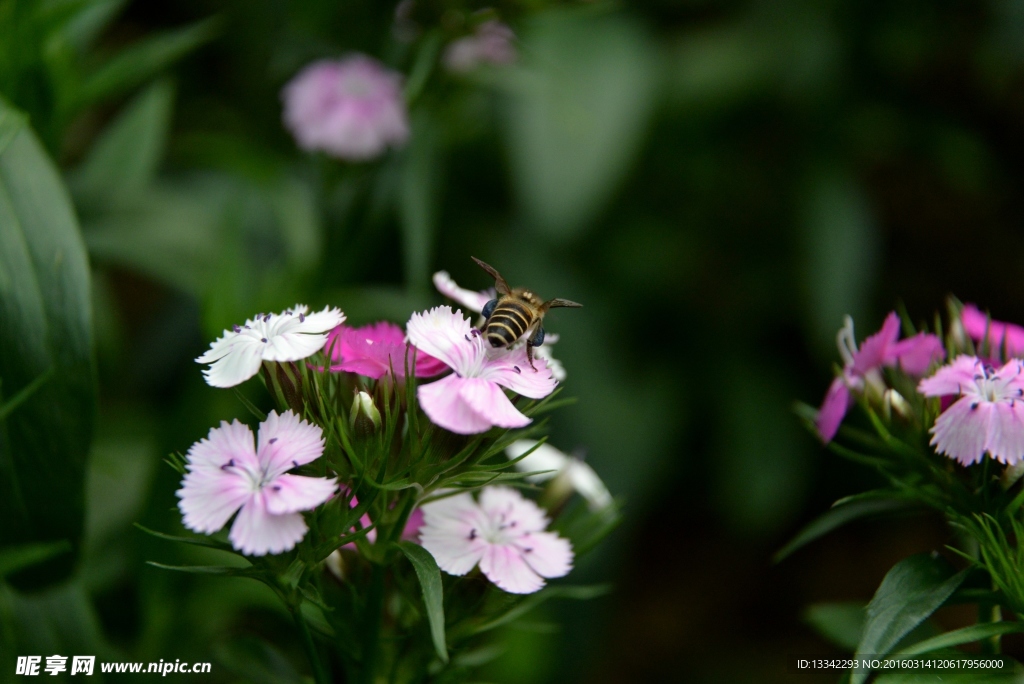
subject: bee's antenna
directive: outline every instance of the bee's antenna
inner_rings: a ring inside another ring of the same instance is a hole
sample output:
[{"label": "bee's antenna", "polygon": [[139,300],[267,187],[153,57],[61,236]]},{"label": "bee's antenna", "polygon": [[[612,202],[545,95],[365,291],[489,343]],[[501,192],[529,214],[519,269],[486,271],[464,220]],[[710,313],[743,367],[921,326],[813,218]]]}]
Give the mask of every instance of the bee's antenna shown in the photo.
[{"label": "bee's antenna", "polygon": [[506,281],[496,269],[481,260],[471,256],[472,259],[484,270],[495,279],[495,288],[499,294],[509,294],[511,290]]}]

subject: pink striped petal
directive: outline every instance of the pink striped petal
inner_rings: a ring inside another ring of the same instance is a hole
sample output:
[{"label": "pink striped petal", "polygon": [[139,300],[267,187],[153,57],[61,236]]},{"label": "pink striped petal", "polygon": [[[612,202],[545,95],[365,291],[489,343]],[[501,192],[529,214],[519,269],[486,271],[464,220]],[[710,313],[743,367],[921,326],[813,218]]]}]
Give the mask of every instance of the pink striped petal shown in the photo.
[{"label": "pink striped petal", "polygon": [[234,471],[217,471],[212,472],[204,471],[194,471],[187,474],[183,480],[181,489],[176,492],[179,501],[178,505],[183,517],[183,526],[198,533],[211,534],[220,530],[235,512],[255,495],[249,482],[248,478]]},{"label": "pink striped petal", "polygon": [[951,405],[944,413],[939,416],[931,430],[933,437],[930,443],[941,453],[950,456],[966,466],[980,461],[985,453],[990,423],[994,410],[994,405],[989,403],[976,403],[969,397],[964,397]]},{"label": "pink striped petal", "polygon": [[259,466],[254,447],[253,433],[248,426],[234,420],[231,424],[222,421],[219,428],[212,428],[206,438],[194,443],[187,453],[189,469],[211,469],[219,472],[223,466],[232,460],[238,465],[250,470],[256,470]]},{"label": "pink striped petal", "polygon": [[853,356],[853,371],[861,375],[892,361],[889,351],[891,346],[897,341],[900,331],[900,323],[899,318],[895,312],[890,312],[886,318],[881,329],[876,333],[865,339]]},{"label": "pink striped petal", "polygon": [[433,275],[433,282],[437,290],[444,296],[465,307],[475,313],[480,313],[488,301],[494,298],[496,293],[492,290],[474,291],[459,287],[446,271],[439,271]]},{"label": "pink striped petal", "polygon": [[455,375],[451,375],[434,382],[418,386],[417,395],[420,405],[430,420],[435,424],[457,434],[475,434],[484,432],[491,428],[494,424],[487,416],[483,415],[465,399],[462,393],[463,386],[471,380]]},{"label": "pink striped petal", "polygon": [[413,313],[406,327],[409,343],[418,349],[440,360],[463,376],[474,375],[481,359],[485,352],[483,340],[477,335],[473,335],[470,321],[459,312],[455,312],[448,306],[440,306],[425,312]]},{"label": "pink striped petal", "polygon": [[465,493],[434,501],[422,506],[424,524],[420,531],[421,545],[433,555],[440,568],[449,574],[460,576],[465,575],[479,563],[487,546],[480,533],[487,525],[486,519],[470,494]]},{"label": "pink striped petal", "polygon": [[477,376],[484,378],[508,388],[521,395],[536,399],[546,397],[559,385],[545,359],[535,356],[533,368],[529,363],[525,347],[520,347],[510,350],[494,350],[490,352],[486,363]]},{"label": "pink striped petal", "polygon": [[921,381],[918,386],[918,391],[929,397],[960,394],[964,388],[974,386],[976,376],[984,372],[982,364],[975,356],[960,355],[951,363],[939,369],[932,376]]},{"label": "pink striped petal", "polygon": [[497,384],[484,379],[476,378],[456,378],[461,380],[459,394],[463,401],[474,411],[488,421],[491,425],[504,428],[513,428],[522,427],[529,424],[532,420],[520,412]]},{"label": "pink striped petal", "polygon": [[828,443],[833,439],[852,402],[852,397],[843,377],[837,377],[832,382],[826,394],[825,398],[816,418],[816,426],[823,442]]},{"label": "pink striped petal", "polygon": [[556,534],[549,532],[532,532],[524,535],[517,540],[516,545],[528,565],[539,575],[546,578],[553,578],[565,576],[571,571],[574,555],[570,543]]}]

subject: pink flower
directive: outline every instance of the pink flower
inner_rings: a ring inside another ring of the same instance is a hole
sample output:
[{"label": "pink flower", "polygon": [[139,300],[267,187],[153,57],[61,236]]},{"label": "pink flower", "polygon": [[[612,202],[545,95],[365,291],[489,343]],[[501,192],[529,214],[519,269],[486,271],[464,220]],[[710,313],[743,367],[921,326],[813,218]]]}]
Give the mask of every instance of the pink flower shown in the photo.
[{"label": "pink flower", "polygon": [[187,455],[187,473],[177,493],[185,527],[200,533],[211,534],[220,530],[238,510],[229,535],[233,547],[248,555],[256,556],[287,551],[304,537],[308,528],[300,512],[314,508],[329,499],[336,490],[335,480],[286,474],[288,470],[313,461],[321,456],[324,446],[321,428],[301,420],[289,410],[280,415],[273,412],[260,424],[255,447],[252,430],[237,421],[211,429],[207,438],[192,445]]},{"label": "pink flower", "polygon": [[[379,322],[358,328],[338,326],[328,334],[325,350],[330,354],[332,363],[329,370],[351,372],[378,379],[393,369],[396,377],[404,377],[407,347],[401,327],[389,322]],[[444,363],[422,351],[410,349],[408,358],[412,362],[412,354],[415,350],[415,377],[427,377],[438,375],[448,369]]]},{"label": "pink flower", "polygon": [[1001,353],[1005,346],[1006,358],[1024,356],[1024,328],[1018,325],[992,320],[974,305],[969,303],[964,305],[961,314],[961,320],[965,333],[977,344],[979,354],[987,333],[988,347],[988,353],[987,361],[997,362],[1001,360]]},{"label": "pink flower", "polygon": [[485,576],[500,588],[510,593],[525,594],[537,591],[545,584],[544,578],[563,577],[572,569],[573,553],[570,543],[554,533],[545,531],[548,521],[543,511],[533,502],[524,498],[516,489],[494,486],[485,488],[480,495],[479,503],[468,493],[447,497],[424,505],[424,525],[421,531],[421,543],[434,557],[441,569],[452,575],[463,576],[478,565]]},{"label": "pink flower", "polygon": [[407,325],[409,341],[416,347],[439,359],[456,372],[435,382],[419,386],[417,395],[420,405],[432,422],[459,435],[484,432],[494,426],[506,428],[523,427],[532,421],[516,409],[500,387],[505,387],[530,398],[543,398],[555,389],[557,383],[543,359],[535,359],[536,371],[530,368],[524,349],[495,349],[486,344],[479,332],[471,328],[470,321],[446,305],[421,313],[414,313]]},{"label": "pink flower", "polygon": [[410,136],[406,108],[403,96],[401,75],[388,69],[372,58],[357,54],[339,60],[322,60],[307,66],[286,85],[282,92],[285,123],[302,149],[309,151],[321,150],[335,157],[352,160],[365,160],[380,156],[388,146],[399,147]]},{"label": "pink flower", "polygon": [[844,360],[844,372],[831,383],[818,414],[816,423],[821,438],[826,443],[832,440],[841,422],[853,401],[851,391],[863,392],[867,382],[882,385],[881,367],[899,367],[910,375],[923,375],[934,361],[940,361],[945,358],[945,352],[939,338],[933,334],[920,333],[904,340],[899,340],[900,322],[896,312],[891,312],[886,318],[880,331],[864,340],[859,349],[855,342],[852,319],[847,317],[845,326],[839,331],[837,338],[840,354]]},{"label": "pink flower", "polygon": [[986,451],[998,461],[1012,465],[1020,461],[1024,455],[1024,368],[1016,358],[995,370],[974,356],[960,355],[951,363],[941,368],[931,377],[921,381],[918,389],[923,395],[945,397],[959,395],[959,399],[940,415],[931,430],[933,436],[931,443],[938,451],[955,459],[964,465],[979,462]]},{"label": "pink flower", "polygon": [[518,55],[514,44],[515,34],[508,26],[496,20],[489,20],[477,26],[473,34],[453,41],[446,49],[443,59],[445,65],[451,72],[466,73],[483,64],[502,65],[514,62]]}]

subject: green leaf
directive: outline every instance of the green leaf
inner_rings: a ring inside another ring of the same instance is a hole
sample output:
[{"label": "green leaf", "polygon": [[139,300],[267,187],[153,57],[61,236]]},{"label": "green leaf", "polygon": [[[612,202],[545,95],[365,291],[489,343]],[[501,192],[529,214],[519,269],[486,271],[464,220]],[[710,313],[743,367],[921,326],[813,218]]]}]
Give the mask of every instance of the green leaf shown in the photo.
[{"label": "green leaf", "polygon": [[81,107],[129,90],[152,78],[173,63],[205,43],[215,38],[219,31],[217,20],[208,19],[183,28],[160,33],[133,44],[119,53],[86,79],[78,95],[76,106]]},{"label": "green leaf", "polygon": [[603,584],[599,585],[581,586],[562,585],[546,587],[540,591],[530,595],[502,614],[470,628],[465,636],[471,636],[503,626],[525,615],[543,603],[552,598],[566,598],[578,600],[588,600],[602,596],[611,591],[611,585]]},{"label": "green leaf", "polygon": [[437,211],[439,180],[443,175],[439,168],[438,137],[437,127],[424,111],[413,119],[411,143],[404,154],[404,165],[399,207],[403,241],[403,258],[407,288],[412,291],[421,292],[427,290],[430,280],[430,268]]},{"label": "green leaf", "polygon": [[65,540],[60,541],[28,544],[8,547],[0,550],[0,579],[26,568],[36,565],[49,559],[72,551],[71,544]]},{"label": "green leaf", "polygon": [[[15,410],[30,397],[44,384],[53,376],[53,368],[51,367],[36,378],[23,388],[14,396],[0,405],[0,420],[4,419]],[[2,397],[2,383],[0,383],[0,397]]]},{"label": "green leaf", "polygon": [[852,653],[860,641],[863,631],[865,619],[865,606],[861,603],[822,603],[809,606],[805,611],[804,620],[820,635],[827,640]]},{"label": "green leaf", "polygon": [[[953,574],[951,566],[941,557],[924,554],[908,557],[896,565],[887,573],[875,595],[868,605],[864,632],[857,650],[857,658],[866,655],[878,657],[888,654],[900,640],[937,610],[953,593],[967,576],[969,569]],[[871,673],[864,671],[855,671],[851,678],[851,684],[862,684]]]},{"label": "green leaf", "polygon": [[70,178],[70,185],[79,205],[100,207],[136,194],[150,184],[162,159],[170,124],[173,105],[174,87],[167,81],[160,81],[149,87],[136,97],[103,133],[93,146],[85,160]]},{"label": "green leaf", "polygon": [[963,644],[979,641],[993,637],[1007,634],[1024,632],[1024,624],[1017,622],[1001,621],[1003,622],[983,623],[969,626],[926,639],[898,652],[895,656],[911,656],[949,648]]},{"label": "green leaf", "polygon": [[219,566],[182,566],[170,565],[152,561],[146,561],[146,564],[161,569],[192,574],[211,575],[240,576],[254,577],[253,571],[249,568],[245,567]]},{"label": "green leaf", "polygon": [[396,544],[413,565],[422,589],[431,633],[435,649],[438,655],[443,662],[447,663],[449,659],[445,637],[445,622],[443,604],[443,591],[440,571],[433,556],[423,547],[411,542],[406,541]]},{"label": "green leaf", "polygon": [[621,15],[596,16],[594,12],[554,10],[539,15],[522,33],[522,65],[501,70],[509,99],[505,120],[507,146],[516,189],[529,218],[553,238],[568,239],[579,233],[600,212],[627,171],[641,144],[654,101],[656,65],[651,39],[639,25]]},{"label": "green leaf", "polygon": [[887,492],[869,492],[837,501],[830,509],[805,527],[789,542],[775,554],[773,560],[777,563],[807,544],[850,522],[860,519],[908,510],[919,507],[916,502],[895,496]]},{"label": "green leaf", "polygon": [[[22,116],[0,99],[0,322],[0,376],[3,392],[16,397],[41,377],[52,372],[51,378],[34,389],[15,410],[0,420],[0,533],[0,545],[67,540],[76,555],[83,531],[85,467],[91,442],[96,403],[89,270],[84,247],[72,206],[58,173]],[[74,570],[74,556],[57,558],[11,580],[19,586],[36,588],[68,576]]]},{"label": "green leaf", "polygon": [[234,549],[229,545],[215,540],[205,536],[185,537],[167,534],[150,529],[138,523],[134,523],[135,527],[145,533],[164,540],[216,549],[235,553]]}]

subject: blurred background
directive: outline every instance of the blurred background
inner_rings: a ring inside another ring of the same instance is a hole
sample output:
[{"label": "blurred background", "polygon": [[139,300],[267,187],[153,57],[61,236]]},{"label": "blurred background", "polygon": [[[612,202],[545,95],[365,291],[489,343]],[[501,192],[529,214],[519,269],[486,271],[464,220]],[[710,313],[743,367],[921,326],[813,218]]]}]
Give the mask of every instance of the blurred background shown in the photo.
[{"label": "blurred background", "polygon": [[[892,563],[945,542],[942,524],[926,519],[854,524],[773,566],[772,555],[793,533],[839,498],[872,485],[871,475],[824,451],[792,413],[795,399],[818,405],[833,372],[836,332],[849,312],[862,339],[902,302],[915,320],[930,320],[949,294],[980,304],[999,319],[1024,322],[1024,288],[1020,284],[1024,167],[1024,8],[1022,0],[653,0],[612,3],[428,0],[394,2],[0,0],[0,94],[25,113],[68,185],[88,251],[99,388],[98,419],[85,472],[84,544],[70,579],[48,590],[4,588],[3,629],[40,653],[96,653],[101,659],[214,661],[214,681],[296,681],[306,667],[288,618],[269,591],[254,582],[171,574],[144,562],[191,563],[198,552],[143,535],[132,523],[176,534],[178,475],[161,460],[188,447],[220,420],[248,415],[235,394],[209,389],[193,361],[227,325],[298,302],[340,306],[356,324],[384,318],[403,323],[413,309],[440,303],[429,276],[443,268],[469,289],[492,285],[468,256],[494,264],[510,282],[585,303],[582,311],[554,311],[546,320],[578,403],[555,416],[551,442],[565,451],[580,449],[626,506],[625,523],[573,573],[573,582],[614,582],[614,592],[593,602],[549,604],[502,635],[508,650],[481,673],[493,682],[816,682],[836,678],[786,672],[790,654],[842,654],[811,627],[819,603],[865,604]],[[300,152],[281,122],[280,88],[305,64],[357,50],[406,74],[412,129],[409,145],[376,161],[351,165]],[[515,64],[454,74],[437,62],[447,44],[469,33],[481,10],[514,28],[519,58]]]}]

